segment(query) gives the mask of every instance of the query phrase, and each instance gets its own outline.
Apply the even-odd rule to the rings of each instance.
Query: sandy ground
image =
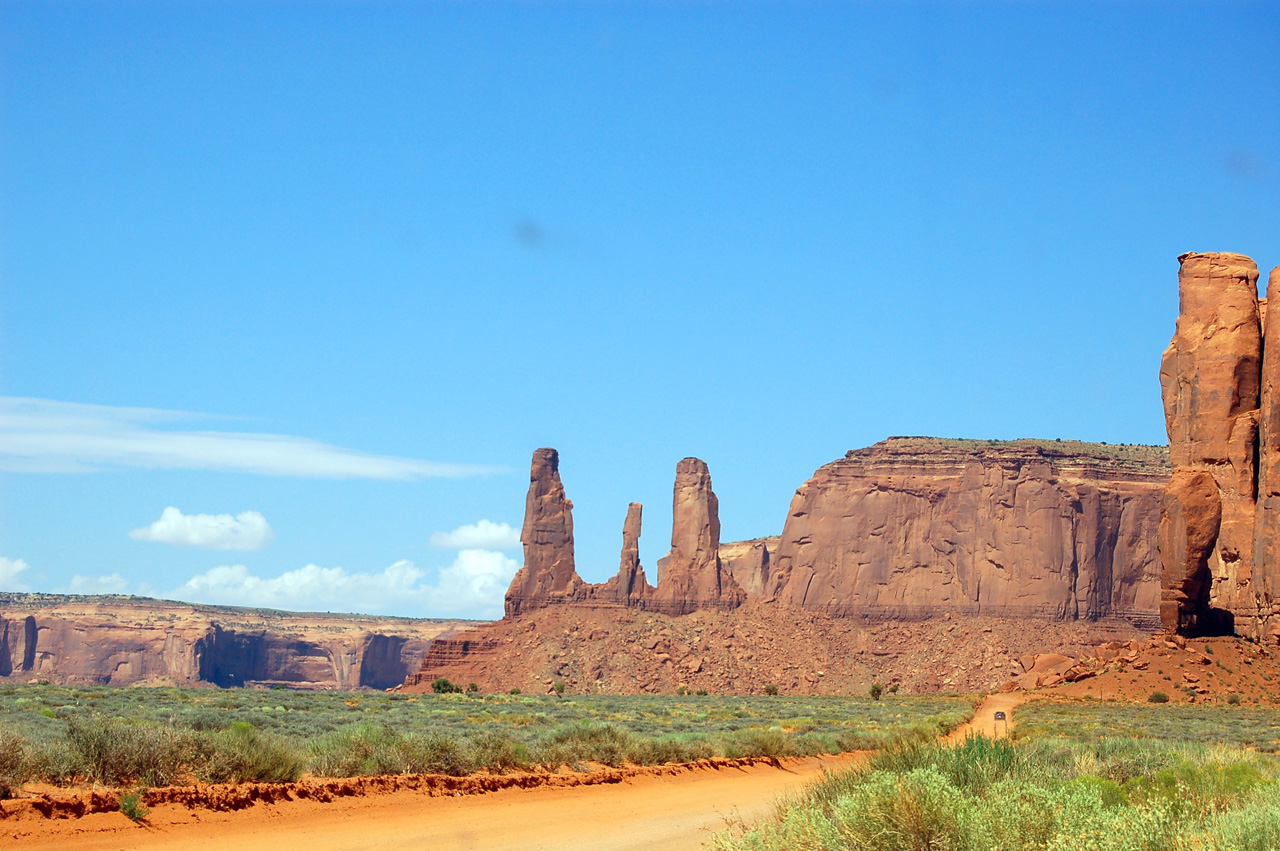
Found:
[[[352,849],[513,849],[594,849],[598,851],[698,849],[711,834],[726,827],[727,819],[753,820],[768,814],[778,797],[820,777],[823,771],[852,763],[857,755],[784,761],[781,768],[766,765],[692,772],[672,777],[642,777],[616,784],[568,788],[511,789],[489,794],[451,798],[429,797],[413,791],[327,802],[294,801],[262,805],[234,813],[194,811],[175,804],[156,806],[143,826],[135,826],[119,813],[96,814],[77,819],[29,821],[20,826],[0,823],[0,849],[58,849],[62,851],[110,851],[161,849],[248,851],[301,848],[311,851],[348,851]]]
[[[767,765],[696,770],[669,776],[644,776],[606,785],[517,789],[456,797],[433,797],[414,790],[329,801],[290,800],[231,813],[189,808],[180,804],[157,805],[142,825],[135,825],[118,812],[95,814],[76,819],[0,820],[0,850],[41,849],[64,851],[274,851],[281,848],[303,848],[307,851],[345,851],[361,849],[420,851],[425,848],[550,851],[624,851],[630,849],[693,851],[729,824],[767,817],[778,799],[821,777],[823,772],[856,763],[864,755],[848,754],[839,756],[786,760],[778,767]],[[979,706],[973,721],[958,728],[947,740],[959,741],[971,733],[1002,737],[1013,727],[1013,710],[1026,696],[1012,693],[991,695]],[[1005,712],[1008,722],[995,720],[997,710]]]
[[[945,740],[954,743],[962,741],[969,735],[984,735],[990,738],[1005,738],[1016,726],[1013,709],[1028,699],[1025,693],[1012,692],[988,695],[976,710],[973,719],[957,728]],[[1005,720],[997,720],[995,716],[997,712],[1004,712]]]

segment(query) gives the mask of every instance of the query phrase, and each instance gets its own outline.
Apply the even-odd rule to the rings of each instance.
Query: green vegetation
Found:
[[[1016,744],[974,737],[955,749],[934,743],[909,745],[878,754],[862,767],[826,777],[797,798],[780,804],[774,818],[749,831],[718,835],[713,846],[720,851],[771,851],[775,849],[894,851],[901,849],[945,849],[949,851],[1192,851],[1263,851],[1280,847],[1280,761],[1239,747],[1112,738],[1092,743],[1046,739]]]
[[[1148,702],[1158,704],[1162,704],[1169,703],[1170,699],[1168,694],[1162,691],[1157,690],[1152,692],[1148,697]]]
[[[142,794],[142,790],[136,790],[122,796],[119,809],[123,814],[134,822],[138,822],[145,818],[149,811],[141,802]]]
[[[490,695],[460,691],[453,689],[422,695],[196,688],[0,686],[0,791],[36,779],[63,785],[86,782],[123,787],[193,782],[288,781],[307,773],[320,776],[427,772],[460,775],[478,771],[654,763],[711,757],[782,756],[883,748],[902,741],[927,740],[953,729],[972,714],[973,700],[953,697],[853,698],[809,697]]]
[[[1274,752],[1280,749],[1280,709],[1214,704],[1166,704],[1162,705],[1103,702],[1085,699],[1076,701],[1029,701],[1018,708],[1016,736],[1021,740],[1046,739],[1064,739],[1079,742],[1095,742],[1108,737],[1150,739],[1168,742],[1203,743],[1220,743]]]
[[[884,692],[884,687],[878,683],[873,683],[869,689],[869,696],[874,700],[879,700]]]

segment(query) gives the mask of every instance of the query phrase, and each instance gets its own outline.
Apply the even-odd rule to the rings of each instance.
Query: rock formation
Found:
[[[892,438],[820,468],[793,498],[767,584],[767,593],[785,602],[831,615],[876,618],[922,618],[950,613],[1064,619],[1122,616],[1147,626],[1157,623],[1160,569],[1156,547],[1160,499],[1169,475],[1165,452],[1159,447],[1116,447],[1067,441],[970,441],[923,438]]]
[[[719,553],[722,565],[749,597],[760,597],[764,595],[768,581],[770,566],[780,539],[776,536],[765,538],[720,544]]]
[[[1258,636],[1267,631],[1273,618],[1272,589],[1276,588],[1276,536],[1280,490],[1280,399],[1275,392],[1280,381],[1280,329],[1272,329],[1273,347],[1264,346],[1263,308],[1257,297],[1258,270],[1251,258],[1231,253],[1191,253],[1179,256],[1179,314],[1174,335],[1162,358],[1160,379],[1174,475],[1162,504],[1160,548],[1163,568],[1161,614],[1165,628],[1189,634],[1238,632]],[[1269,286],[1278,284],[1274,271]]]
[[[648,584],[639,556],[639,539],[641,531],[642,504],[633,502],[629,504],[623,530],[623,541],[618,574],[605,583],[595,595],[598,600],[615,602],[627,606],[640,606],[651,595],[653,588]]]
[[[432,640],[465,626],[460,621],[423,621],[400,618],[288,613],[194,605],[127,597],[84,597],[32,594],[0,594],[0,681],[50,680],[57,683],[126,685],[143,682],[189,685],[206,683],[226,687],[253,684],[281,684],[301,688],[348,689],[363,687],[383,689],[398,685],[419,666]]]
[[[523,612],[553,604],[584,599],[587,593],[585,585],[575,571],[573,539],[572,502],[566,497],[559,473],[559,457],[556,449],[540,448],[533,453],[531,472],[521,539],[524,550],[524,564],[513,579],[505,598],[506,617],[513,617]]]
[[[731,609],[745,601],[745,593],[723,567],[719,558],[720,528],[717,499],[712,489],[710,476],[706,463],[698,458],[684,458],[677,465],[673,499],[672,549],[669,554],[658,562],[658,586],[645,602],[645,608],[670,614],[683,614],[700,609]]]

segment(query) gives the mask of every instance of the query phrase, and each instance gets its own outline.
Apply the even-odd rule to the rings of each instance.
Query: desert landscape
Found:
[[[600,585],[584,582],[576,571],[572,510],[554,448],[534,451],[522,533],[525,561],[510,583],[501,621],[477,624],[210,608],[131,598],[5,595],[0,618],[2,742],[0,828],[14,847],[111,848],[138,824],[152,829],[130,847],[308,842],[346,848],[353,808],[373,808],[395,848],[428,841],[485,848],[529,847],[528,829],[574,807],[623,808],[609,840],[590,826],[570,842],[599,847],[793,848],[822,834],[881,836],[900,806],[932,807],[924,830],[1000,848],[1006,832],[1025,829],[984,805],[992,785],[1056,791],[1037,806],[1046,843],[1089,817],[1098,837],[1123,828],[1154,843],[1273,835],[1265,808],[1280,773],[1280,666],[1266,478],[1277,451],[1265,425],[1275,365],[1265,349],[1266,300],[1256,297],[1257,268],[1241,254],[1181,256],[1181,316],[1160,372],[1171,448],[1062,442],[891,438],[825,466],[797,489],[779,535],[720,545],[719,504],[706,463],[689,457],[676,465],[671,546],[649,581],[639,556],[642,504],[627,506],[618,574]],[[1176,765],[1176,792],[1193,800],[1170,811],[1160,765]]]
[[[1278,851],[1280,803],[1280,183],[1280,9],[1264,3],[1092,4],[300,3],[86,4],[9,0],[0,14],[0,851],[467,849],[573,851]]]

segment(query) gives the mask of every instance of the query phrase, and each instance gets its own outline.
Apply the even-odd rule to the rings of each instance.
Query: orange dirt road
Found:
[[[1024,693],[1011,692],[988,695],[977,708],[973,717],[970,721],[958,727],[945,740],[952,743],[962,742],[969,735],[981,735],[990,738],[1005,738],[1016,725],[1013,710],[1028,699]],[[1003,712],[1006,719],[997,721],[995,717],[996,712]]]
[[[188,851],[272,851],[297,848],[306,851],[349,851],[353,849],[418,850],[430,848],[536,851],[540,849],[599,851],[697,849],[730,818],[752,820],[767,815],[776,799],[820,777],[823,771],[854,763],[860,755],[785,760],[780,768],[767,765],[694,771],[671,777],[645,776],[615,784],[561,788],[512,789],[458,798],[432,797],[413,791],[321,802],[303,801],[263,804],[235,813],[194,810],[175,804],[157,805],[148,818],[149,825],[136,826],[119,813],[101,813],[77,819],[26,821],[21,826],[0,822],[0,848],[70,851]]]

